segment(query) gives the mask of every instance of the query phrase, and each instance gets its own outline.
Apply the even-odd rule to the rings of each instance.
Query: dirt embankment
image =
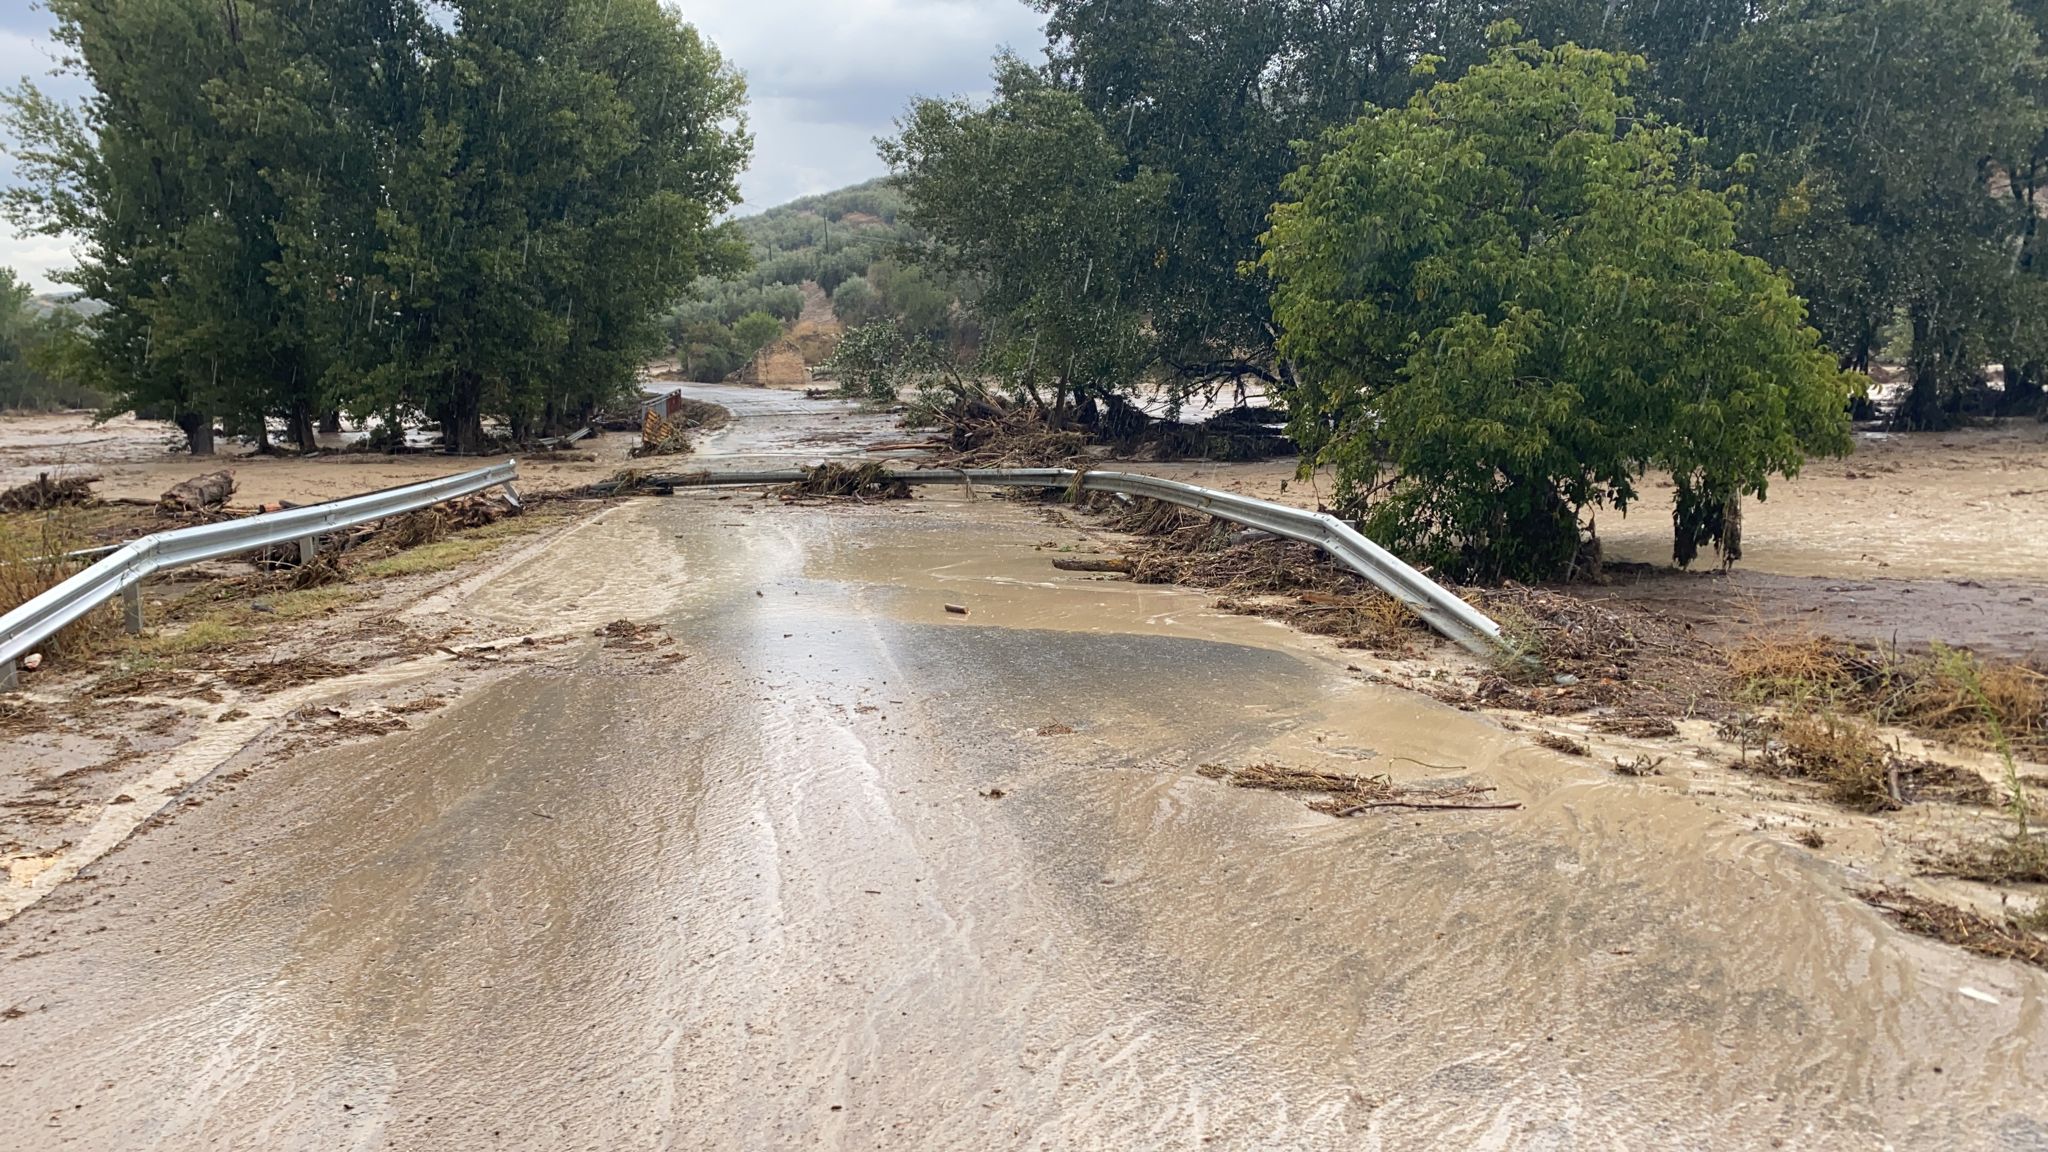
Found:
[[[182,437],[167,425],[123,416],[98,425],[88,412],[27,414],[0,413],[0,489],[32,480],[40,473],[97,475],[95,491],[102,499],[155,501],[168,487],[201,473],[225,468],[234,471],[242,498],[254,502],[312,503],[432,478],[496,462],[501,458],[461,458],[429,452],[397,455],[334,450],[312,456],[260,455],[229,441],[214,457],[194,458],[181,451]],[[518,454],[521,487],[538,491],[577,487],[600,480],[624,466],[638,435],[614,433],[588,438],[563,451]]]

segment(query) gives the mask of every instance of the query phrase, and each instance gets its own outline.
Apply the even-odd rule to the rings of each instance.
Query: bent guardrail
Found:
[[[272,513],[151,534],[122,545],[96,563],[0,616],[0,691],[15,688],[18,660],[47,638],[116,595],[125,596],[129,631],[141,629],[140,584],[156,573],[208,560],[246,553],[279,544],[298,543],[302,560],[316,552],[321,533],[419,509],[502,485],[513,504],[518,505],[516,461],[423,482]]]
[[[1136,473],[1052,468],[950,469],[888,470],[884,479],[916,484],[957,483],[1050,488],[1073,487],[1078,476],[1081,490],[1108,492],[1163,501],[1316,546],[1400,602],[1444,636],[1480,656],[1521,655],[1491,618],[1334,516]],[[735,486],[794,482],[805,477],[799,469],[749,472],[654,475],[643,478],[646,483],[673,486]]]

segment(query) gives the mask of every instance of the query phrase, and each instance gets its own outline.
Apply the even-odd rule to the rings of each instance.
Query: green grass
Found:
[[[447,570],[494,551],[503,540],[466,535],[423,545],[364,564],[355,571],[364,577],[377,579]]]
[[[175,632],[161,631],[134,641],[137,649],[148,656],[178,656],[237,646],[256,638],[256,633],[251,629],[232,624],[218,618],[207,618],[198,620]]]
[[[444,571],[491,553],[507,540],[536,533],[564,518],[566,514],[555,512],[530,512],[455,533],[445,538],[350,567],[350,575],[375,579]]]

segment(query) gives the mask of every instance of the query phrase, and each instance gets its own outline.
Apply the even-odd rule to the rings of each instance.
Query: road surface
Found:
[[[562,633],[579,639],[390,736],[268,763],[125,844],[0,932],[0,1148],[542,1149],[1998,1148],[2046,1147],[2041,975],[1898,934],[1846,892],[1848,879],[1665,788],[1562,760],[1493,724],[1359,678],[1338,651],[1266,622],[1214,612],[1207,596],[1050,571],[1045,546],[1082,540],[1057,511],[936,490],[897,506],[798,506],[703,491],[620,506],[422,609],[469,621],[481,634]],[[1197,769],[1268,762],[1492,785],[1520,811],[1322,817],[1289,796],[1228,788]],[[802,439],[738,403],[734,456],[784,450]],[[671,646],[602,648],[591,629],[621,617],[663,626]]]

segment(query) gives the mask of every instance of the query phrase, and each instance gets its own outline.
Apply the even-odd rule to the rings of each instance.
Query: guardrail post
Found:
[[[508,501],[515,508],[523,508],[515,483],[509,480],[504,482],[502,486]]]
[[[127,585],[122,594],[124,606],[125,628],[130,635],[139,635],[144,629],[144,613],[140,581]]]
[[[299,566],[311,564],[317,555],[319,548],[319,538],[317,534],[302,537],[296,542]]]
[[[17,669],[15,660],[9,659],[4,662],[4,666],[0,666],[0,692],[11,692],[17,690],[19,686]]]

